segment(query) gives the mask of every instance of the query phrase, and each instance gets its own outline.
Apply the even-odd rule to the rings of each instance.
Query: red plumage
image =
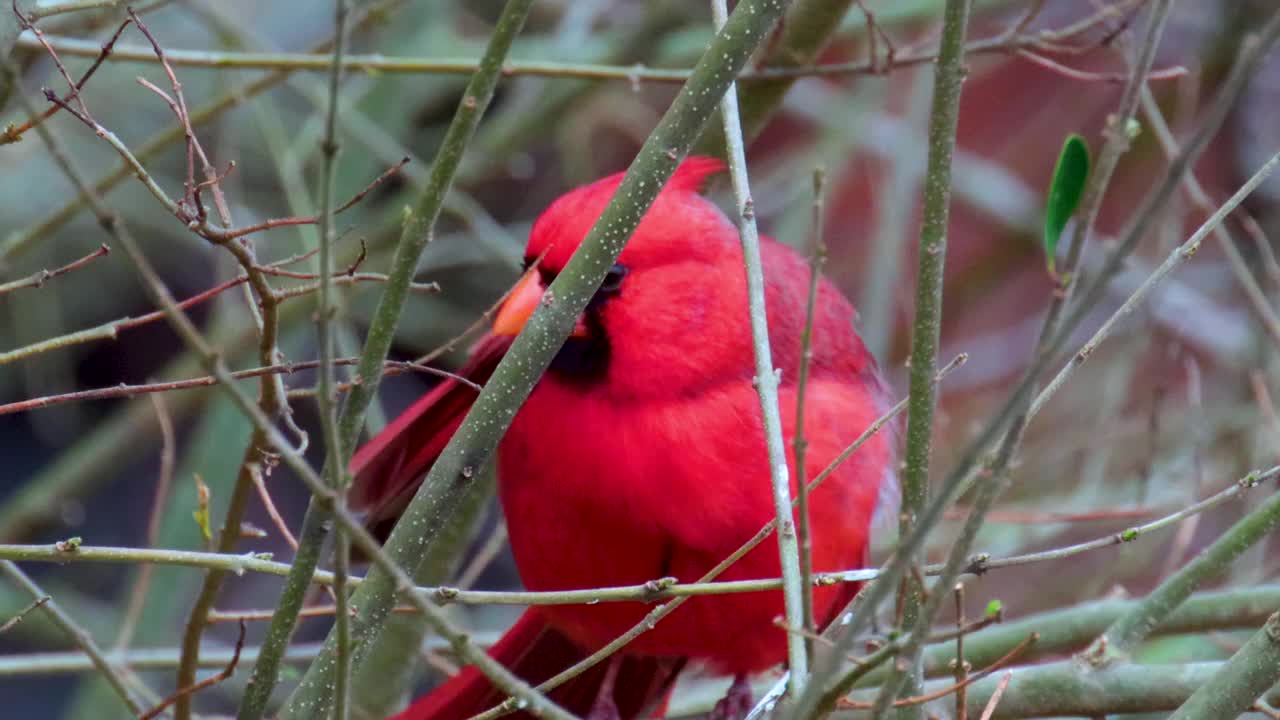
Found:
[[[454,378],[447,378],[402,413],[355,453],[348,468],[355,479],[349,495],[350,505],[366,510],[365,523],[376,536],[385,538],[416,490],[425,474],[460,425],[476,394],[474,388]],[[486,382],[510,345],[510,337],[487,336],[473,347],[468,361],[456,374],[480,385]]]
[[[694,581],[759,530],[774,515],[753,362],[741,248],[735,226],[696,190],[720,163],[695,157],[680,167],[644,218],[618,260],[627,269],[615,291],[600,296],[587,310],[588,337],[571,339],[520,410],[498,450],[499,491],[520,576],[531,590],[557,590],[640,583],[665,576]],[[739,674],[761,671],[785,660],[785,634],[772,623],[784,610],[779,591],[694,598],[630,644],[618,688],[643,687],[650,702],[669,686],[673,661],[700,660],[716,671]],[[854,331],[855,310],[825,279],[819,287],[805,412],[806,476],[811,479],[888,407],[875,363]],[[355,456],[355,505],[371,508],[375,525],[393,519],[460,422],[475,392],[460,383],[448,380],[413,406]],[[815,571],[834,571],[863,565],[874,510],[895,493],[892,439],[884,432],[870,440],[812,495],[810,507]],[[528,612],[491,652],[529,680],[548,677],[632,627],[649,609],[640,602],[542,607]],[[788,448],[795,429],[796,388],[809,273],[807,262],[791,249],[764,237],[762,246],[771,347],[782,378],[780,400]],[[617,174],[572,191],[554,202],[533,226],[527,250],[547,276],[563,268],[622,180]],[[409,708],[404,720],[455,720],[502,699],[471,669]],[[780,573],[776,543],[762,543],[722,575],[723,580],[775,577]],[[507,348],[507,339],[493,336],[480,341],[464,374],[482,382]],[[814,616],[824,623],[850,599],[853,585],[816,589]],[[603,672],[577,681],[558,698],[584,713]],[[625,718],[644,704],[618,699]]]

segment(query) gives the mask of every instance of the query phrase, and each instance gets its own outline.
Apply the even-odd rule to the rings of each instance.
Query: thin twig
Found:
[[[1191,595],[1200,584],[1219,574],[1247,549],[1263,538],[1280,523],[1280,493],[1275,493],[1229,528],[1216,540],[1144,598],[1138,605],[1115,621],[1084,654],[1085,658],[1096,665],[1104,665],[1119,659],[1127,658],[1157,625]]]
[[[146,534],[146,545],[153,548],[158,544],[163,516],[173,479],[176,462],[176,438],[171,416],[161,395],[150,395],[162,439],[159,472],[153,493]],[[133,585],[126,610],[122,618],[114,649],[120,651],[127,649],[146,602],[153,566],[146,564],[139,568],[137,577]]]
[[[218,673],[194,684],[180,689],[140,716],[140,720],[151,720],[158,717],[170,706],[176,703],[180,698],[185,697],[218,684],[230,678],[234,673],[239,661],[244,644],[246,629],[246,623],[242,620],[239,624],[239,633],[233,648],[232,655],[226,666]]]
[[[0,636],[22,622],[25,617],[31,612],[49,602],[51,598],[48,596],[43,596],[36,599],[23,609],[0,625]]]
[[[187,170],[185,202],[196,208],[197,217],[203,225],[206,219],[201,190],[207,186],[213,195],[223,226],[231,225],[231,218],[219,184],[219,175],[210,162],[193,128],[182,87],[163,47],[132,8],[127,8],[129,16],[148,41],[155,55],[170,81],[173,97],[170,104],[183,131],[187,149]],[[206,180],[203,184],[195,181],[195,162],[198,157]]]
[[[25,592],[38,601],[38,605],[51,621],[63,631],[92,661],[95,667],[117,694],[134,717],[143,712],[129,691],[124,672],[107,661],[102,651],[90,634],[73,619],[12,561],[0,561],[0,572],[6,576]]]
[[[1280,344],[1280,319],[1253,275],[1248,263],[1224,225],[1220,223],[1213,232],[1227,257],[1230,268],[1243,289],[1248,300],[1261,325],[1276,343]],[[1180,152],[1178,144],[1149,88],[1143,88],[1141,100],[1143,112],[1151,126],[1167,158],[1171,160]],[[1184,180],[1184,185],[1193,203],[1206,213],[1214,213],[1216,206],[1193,172],[1188,172]]]
[[[249,470],[256,490],[272,523],[292,550],[296,553],[298,546],[297,541],[277,509],[266,486],[261,468],[255,464]]]
[[[0,415],[29,411],[69,402],[110,399],[204,387],[216,385],[219,381],[215,376],[208,375],[199,377],[172,381],[133,385],[126,384],[29,399],[0,405]],[[439,368],[424,366],[417,362],[385,361],[384,366],[384,375],[394,375],[416,372],[454,380],[479,392],[480,387],[469,379]],[[318,361],[298,361],[230,372],[231,379],[253,378],[265,374],[289,374],[314,368],[318,365]],[[359,357],[334,359],[334,365],[349,366],[359,363]],[[290,397],[309,395],[312,391],[290,391]],[[349,389],[354,383],[338,385],[338,390]]]
[[[737,83],[731,83],[719,103],[726,141],[729,171],[738,211],[737,223],[741,241],[748,296],[748,315],[750,322],[755,374],[753,383],[759,396],[774,508],[778,525],[777,535],[784,586],[783,593],[786,621],[792,627],[808,627],[805,591],[790,488],[790,480],[778,393],[780,371],[774,367],[770,345],[765,299],[766,292],[758,231],[748,177],[742,126],[738,111]],[[796,696],[802,691],[808,675],[808,657],[804,638],[790,633],[787,637],[787,652],[790,692]],[[728,18],[727,0],[711,0],[714,29],[720,33]],[[804,469],[798,466],[797,471],[803,479]]]
[[[50,676],[94,672],[95,668],[87,657],[79,651],[61,651],[8,654],[0,655],[0,677]],[[131,649],[123,652],[107,651],[106,656],[110,662],[139,672],[171,670],[178,664],[180,650],[175,647],[161,648]],[[286,657],[286,662],[294,665],[309,662],[318,654],[322,643],[293,643]],[[229,662],[232,648],[221,647],[208,650],[202,654],[200,665],[201,669],[222,669]],[[495,633],[477,632],[471,635],[478,646],[487,647],[498,639]],[[448,642],[436,636],[426,639],[426,648],[430,651],[448,651]],[[257,658],[258,647],[246,646],[241,653],[241,662],[250,662]],[[239,621],[238,617],[224,618],[215,613],[210,622]],[[269,619],[270,611],[262,610],[265,615],[262,619]]]
[[[1037,633],[1031,633],[1020,643],[988,667],[967,677],[963,680],[937,690],[922,694],[898,699],[893,702],[893,707],[897,708],[918,706],[960,691],[1007,666],[1040,638]],[[845,699],[838,702],[837,707],[848,709],[873,709],[876,703],[862,702]]]
[[[469,589],[505,547],[508,536],[506,522],[499,518],[492,532],[478,552],[474,556],[462,572],[458,574],[455,585],[461,589]]]
[[[808,498],[808,472],[805,460],[807,441],[804,432],[805,404],[812,351],[812,335],[822,268],[826,255],[826,247],[823,234],[825,169],[816,168],[813,175],[812,235],[813,239],[809,267],[810,275],[804,327],[801,338],[800,363],[797,380],[796,418],[793,442],[794,464],[798,478],[797,493],[798,536],[800,552],[800,577],[803,596],[803,630],[816,631],[813,614],[812,575],[812,539],[810,534]],[[806,653],[811,663],[813,656],[812,641],[806,640]]]
[[[88,75],[78,83],[72,79],[64,64],[50,45],[44,34],[20,9],[17,0],[12,0],[11,9],[18,22],[18,26],[33,35],[36,41],[49,55],[59,73],[67,84],[69,89],[65,98],[55,98],[55,103],[86,122],[91,122],[89,111],[80,93],[81,86]],[[35,113],[31,113],[30,124],[36,123]],[[106,57],[103,49],[99,48],[98,57]],[[79,109],[75,110],[70,107],[69,103],[74,101]],[[46,87],[43,91],[48,97],[53,92]],[[118,31],[117,35],[124,30],[123,24]]]
[[[61,14],[95,9],[112,8],[119,6],[124,0],[67,0],[60,2],[42,3],[28,11],[28,18],[32,21]]]
[[[1130,542],[1159,529],[1175,524],[1184,519],[1193,517],[1257,487],[1259,483],[1280,476],[1280,466],[1274,466],[1267,470],[1250,472],[1219,492],[1168,515],[1144,524],[1132,527],[1092,540],[1049,550],[1013,556],[997,560],[981,555],[969,558],[964,572],[981,574],[990,569],[1004,568],[1056,559],[1060,559],[1107,546]]]
[[[1069,79],[1088,82],[1099,82],[1119,84],[1126,82],[1129,75],[1125,73],[1099,73],[1079,70],[1062,64],[1043,55],[1026,49],[1021,49],[1015,52],[1020,57]],[[1187,68],[1180,66],[1176,66],[1160,70],[1151,70],[1147,76],[1147,80],[1164,80],[1185,77],[1188,73]]]
[[[316,402],[323,432],[325,451],[324,476],[340,508],[345,502],[346,476],[343,449],[339,435],[333,359],[335,352],[331,325],[336,308],[332,303],[332,246],[335,241],[332,216],[344,208],[331,212],[339,148],[337,134],[339,95],[342,77],[342,58],[346,48],[348,6],[346,0],[334,0],[335,38],[328,88],[328,95],[321,146],[322,166],[319,178],[317,228],[318,239],[319,289],[317,296],[317,341],[319,360],[316,384]],[[333,687],[332,717],[336,720],[348,720],[351,709],[350,695],[352,639],[347,585],[350,559],[349,538],[340,527],[336,533],[333,551],[335,617],[333,631],[335,638],[335,665]],[[366,191],[343,207],[354,204]]]
[[[1011,38],[1016,37],[1024,33],[1031,24],[1040,15],[1047,0],[1031,0],[1028,4],[1028,6],[1024,13],[1017,22],[1011,25],[1005,37]]]
[[[120,332],[163,319],[163,312],[158,310],[133,318],[122,318],[90,328],[43,340],[12,350],[0,353],[0,366],[51,351],[85,343],[117,339]],[[252,281],[248,276],[241,275],[221,283],[181,302],[184,309],[207,301],[227,290]],[[273,302],[281,302],[318,291],[318,283],[309,283],[272,291]],[[341,275],[333,278],[332,284],[346,286],[369,282],[387,282],[387,276],[377,273],[356,273],[351,275]],[[437,283],[411,283],[409,290],[415,293],[434,294],[440,290]]]
[[[980,720],[991,720],[1003,696],[1013,677],[1013,671],[1008,671],[1001,678],[983,710]]]
[[[43,286],[47,281],[75,270],[87,264],[93,260],[109,253],[110,249],[108,245],[102,244],[98,249],[71,263],[53,270],[41,270],[26,278],[0,284],[0,296],[19,289],[28,288],[38,288]]]

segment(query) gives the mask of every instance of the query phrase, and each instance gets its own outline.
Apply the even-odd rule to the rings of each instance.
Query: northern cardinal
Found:
[[[738,230],[718,208],[698,193],[706,178],[723,167],[716,159],[692,158],[682,163],[652,205],[569,338],[516,416],[498,451],[499,492],[521,580],[532,590],[578,589],[640,583],[669,576],[692,582],[740,546],[774,516],[747,312],[747,293]],[[784,612],[780,591],[696,597],[626,647],[621,661],[601,664],[550,694],[570,711],[595,717],[634,717],[660,703],[687,660],[736,678],[726,710],[751,702],[745,677],[785,660],[785,634],[774,621]],[[855,311],[835,287],[823,279],[819,287],[804,422],[808,450],[804,477],[812,478],[887,408],[887,392],[873,359],[854,330]],[[385,530],[400,513],[470,406],[475,390],[446,379],[355,454],[353,506],[366,509],[371,527]],[[556,200],[532,227],[525,258],[536,266],[516,286],[461,373],[480,383],[487,379],[553,279],[595,222],[621,181],[621,173],[576,189]],[[884,432],[873,437],[814,492],[810,504],[813,567],[820,572],[860,567],[865,562],[873,513],[897,503],[893,441]],[[519,675],[535,684],[562,670],[635,625],[650,608],[641,602],[531,607],[489,652]],[[797,252],[765,237],[763,244],[769,331],[775,365],[781,369],[780,405],[788,447],[793,438],[809,267]],[[506,697],[471,667],[410,706],[398,720],[461,720],[501,702]],[[779,549],[769,541],[760,545],[720,576],[725,580],[778,577]],[[815,589],[814,617],[825,625],[857,591],[853,585]]]

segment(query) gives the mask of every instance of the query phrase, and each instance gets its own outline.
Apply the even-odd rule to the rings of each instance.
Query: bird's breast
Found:
[[[758,397],[749,382],[726,383],[661,401],[616,403],[606,396],[543,379],[518,415],[499,450],[499,486],[516,562],[526,586],[537,591],[640,584],[666,575],[693,582],[754,534],[774,515]],[[722,663],[739,658],[756,670],[781,658],[772,618],[782,609],[777,593],[756,593],[694,600],[640,639],[636,652],[700,656]],[[875,439],[813,494],[814,566],[822,571],[859,567],[865,555],[868,525],[891,454],[887,442]],[[879,415],[878,403],[858,385],[815,382],[806,403],[811,477]],[[548,618],[585,646],[599,646],[632,627],[650,607],[643,603],[606,603],[548,608]],[[722,579],[767,578],[779,575],[776,545],[767,541],[736,564]],[[783,388],[784,430],[789,442],[794,424],[795,392]],[[824,591],[820,611],[828,611],[840,598]],[[725,637],[740,637],[741,646],[725,645]]]

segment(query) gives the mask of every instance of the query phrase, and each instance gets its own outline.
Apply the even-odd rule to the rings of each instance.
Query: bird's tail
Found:
[[[526,611],[489,651],[489,655],[531,685],[541,683],[585,658],[587,654],[561,633],[549,626],[540,612],[535,608]],[[496,688],[475,667],[467,667],[463,671],[415,702],[392,720],[463,720],[493,707],[506,700],[507,694]],[[638,718],[646,711],[662,705],[683,663],[681,660],[626,657],[618,671],[614,697],[622,718]],[[589,712],[604,679],[608,661],[598,664],[552,691],[551,699],[576,715],[583,716]],[[523,712],[506,717],[524,719],[532,717]]]

